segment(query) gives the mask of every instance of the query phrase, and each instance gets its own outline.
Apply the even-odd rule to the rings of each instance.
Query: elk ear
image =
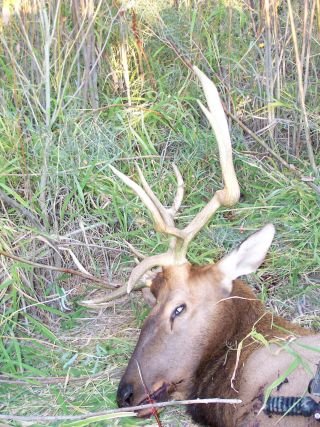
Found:
[[[261,229],[247,238],[241,245],[223,258],[218,262],[217,266],[224,276],[223,283],[227,291],[230,293],[232,289],[232,281],[241,276],[255,272],[262,263],[271,244],[276,230],[272,224],[267,224]]]

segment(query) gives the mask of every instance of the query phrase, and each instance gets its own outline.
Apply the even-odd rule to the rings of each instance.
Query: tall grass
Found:
[[[155,234],[147,214],[137,199],[114,179],[107,165],[115,162],[125,172],[135,177],[135,160],[141,165],[148,181],[163,202],[169,204],[175,185],[170,162],[177,163],[187,185],[180,225],[186,224],[221,184],[214,138],[195,101],[202,94],[184,62],[191,61],[208,73],[218,85],[230,118],[235,156],[235,164],[242,191],[241,203],[232,210],[222,209],[191,245],[188,257],[194,263],[205,263],[216,259],[236,244],[249,232],[268,222],[276,223],[278,237],[264,266],[251,281],[264,301],[275,310],[308,326],[319,327],[319,307],[315,299],[319,291],[319,84],[319,5],[317,0],[290,3],[238,1],[190,2],[151,1],[125,5],[101,0],[65,1],[22,0],[18,2],[4,2],[0,33],[1,90],[0,141],[0,251],[36,263],[44,264],[43,268],[0,256],[0,366],[7,378],[0,377],[2,412],[66,414],[112,407],[119,366],[124,364],[146,312],[138,297],[122,300],[106,313],[89,313],[77,303],[85,297],[107,292],[101,286],[64,273],[46,269],[45,265],[75,269],[95,275],[111,283],[124,283],[134,262],[127,241],[146,254],[162,252],[166,243],[165,238]],[[81,376],[80,381],[65,380]],[[254,131],[254,139],[246,130]]]

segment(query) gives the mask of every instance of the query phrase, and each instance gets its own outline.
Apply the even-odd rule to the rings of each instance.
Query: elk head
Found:
[[[238,277],[255,271],[263,261],[274,235],[274,226],[269,224],[245,240],[242,244],[215,264],[200,267],[185,263],[180,265],[164,267],[162,272],[157,274],[150,289],[155,299],[155,304],[143,326],[135,349],[119,385],[117,397],[119,406],[134,406],[150,402],[150,400],[161,401],[171,398],[184,399],[190,396],[193,380],[200,363],[215,354],[220,348],[224,348],[229,336],[232,337],[239,320],[228,304],[228,300],[233,297],[233,283]],[[147,415],[152,411],[140,411],[140,416]]]
[[[178,189],[172,207],[166,208],[162,205],[146,181],[140,169],[138,171],[142,185],[140,186],[113,167],[113,172],[138,195],[151,214],[157,231],[170,235],[169,249],[166,253],[146,258],[133,270],[129,279],[127,290],[129,293],[145,272],[156,266],[162,266],[162,271],[152,280],[151,291],[156,303],[144,324],[136,347],[118,389],[117,399],[119,406],[138,405],[152,400],[164,400],[170,395],[185,397],[189,393],[193,376],[199,364],[199,358],[205,354],[209,343],[219,340],[219,319],[225,315],[223,305],[219,303],[229,297],[232,291],[232,283],[238,276],[254,271],[262,262],[273,237],[274,230],[272,225],[268,225],[245,241],[241,246],[216,264],[202,267],[196,267],[189,264],[186,257],[188,245],[195,235],[209,220],[220,206],[231,206],[238,202],[240,191],[233,165],[231,144],[227,121],[216,87],[196,66],[192,68],[199,79],[204,91],[208,107],[199,104],[214,130],[218,145],[224,188],[217,191],[209,202],[184,229],[177,228],[174,221],[176,214],[180,207],[184,188],[183,181],[178,169],[174,166],[178,184]]]

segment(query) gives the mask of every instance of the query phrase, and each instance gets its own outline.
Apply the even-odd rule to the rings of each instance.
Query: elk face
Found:
[[[226,307],[222,302],[232,293],[232,281],[241,275],[250,273],[256,270],[263,260],[274,236],[274,227],[269,224],[243,242],[240,246],[214,265],[195,267],[187,263],[177,266],[165,267],[152,282],[151,291],[157,301],[144,324],[136,347],[118,389],[117,399],[119,406],[134,406],[155,401],[162,401],[172,397],[181,399],[188,397],[192,384],[192,380],[201,361],[211,349],[213,345],[224,347],[226,339],[226,329],[230,329],[228,325],[236,323],[237,319],[232,318],[233,313],[225,313]],[[140,411],[140,416],[148,415],[151,411]]]
[[[191,385],[191,379],[199,363],[199,359],[204,352],[208,341],[208,321],[217,314],[219,309],[216,304],[224,295],[217,285],[221,275],[216,268],[196,268],[187,263],[182,265],[163,268],[163,273],[158,273],[151,286],[151,291],[157,301],[144,324],[135,350],[119,386],[117,397],[119,406],[130,406],[149,402],[148,393],[153,400],[163,401],[173,394],[181,399],[187,395]],[[208,296],[210,292],[210,303],[208,303]]]

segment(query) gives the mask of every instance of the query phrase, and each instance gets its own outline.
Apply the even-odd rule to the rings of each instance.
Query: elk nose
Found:
[[[133,393],[133,386],[130,384],[125,384],[121,385],[120,383],[117,394],[117,403],[119,407],[123,407],[130,406],[132,401]]]

